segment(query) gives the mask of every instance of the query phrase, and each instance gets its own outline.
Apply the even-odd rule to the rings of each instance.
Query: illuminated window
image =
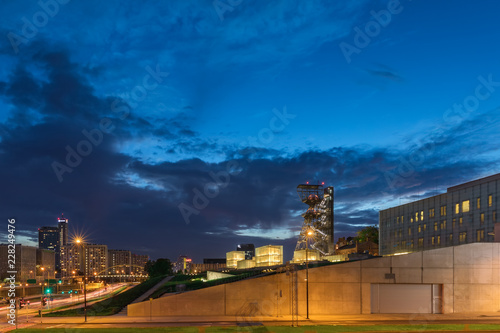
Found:
[[[441,243],[441,236],[437,236],[437,245],[440,245]]]
[[[434,231],[437,231],[438,229],[438,222],[434,222]]]
[[[485,215],[486,214],[482,213],[480,215],[480,223],[481,225],[484,224],[485,219]]]
[[[477,209],[480,209],[481,207],[481,199],[479,198],[477,198],[477,206],[476,204]]]
[[[418,231],[419,233],[423,230],[421,230],[421,225],[418,225]]]
[[[459,226],[462,227],[463,223],[463,219],[461,216],[459,219]]]
[[[415,214],[415,221],[418,222],[419,220],[419,216],[417,211]]]
[[[410,220],[411,223],[415,222],[414,221],[413,217],[411,217]]]
[[[410,248],[413,249],[414,245],[414,243],[412,239],[410,243]]]
[[[429,218],[431,218],[435,216],[435,209],[433,208],[431,209],[429,209]]]
[[[431,244],[434,245],[435,245],[435,239],[434,235],[431,239]]]
[[[460,232],[459,237],[459,242],[462,243],[466,242],[466,238],[467,234],[466,232]]]
[[[424,211],[421,211],[421,219],[423,222],[424,218]]]
[[[449,242],[452,243],[453,243],[453,234],[450,233],[449,236]]]
[[[462,202],[462,212],[464,212],[465,213],[470,211],[470,200],[467,200]]]
[[[459,214],[460,212],[460,204],[457,203],[455,206],[455,214]]]
[[[441,230],[446,229],[446,220],[442,220],[444,221],[441,221]]]
[[[423,230],[426,231],[426,224],[423,224]]]
[[[401,216],[401,223],[404,223],[404,216]]]
[[[423,244],[424,242],[422,237],[418,239],[418,245],[419,247],[423,247]]]
[[[484,241],[484,229],[480,229],[482,230],[477,230],[476,234],[477,236],[477,242],[478,242]]]
[[[492,195],[489,195],[488,198],[488,207],[492,207],[492,203],[493,199],[492,201]]]
[[[454,219],[456,218],[452,219],[452,228],[455,228],[456,226],[456,219]]]
[[[397,224],[399,224],[399,215],[397,218]]]
[[[446,206],[441,206],[440,209],[441,216],[446,216]]]

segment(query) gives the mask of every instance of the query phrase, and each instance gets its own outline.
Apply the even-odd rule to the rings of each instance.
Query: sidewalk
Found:
[[[310,316],[309,321],[305,317],[299,316],[299,321],[303,324],[310,323],[311,325],[320,324],[332,324],[351,325],[384,324],[396,325],[397,324],[424,324],[481,323],[500,324],[500,313],[495,312],[493,313],[469,314],[395,314],[340,315],[318,316]],[[247,317],[229,316],[185,316],[171,317],[167,316],[163,317],[132,317],[113,315],[115,316],[95,317],[88,317],[87,324],[152,323],[233,323],[237,324],[246,323],[268,323],[266,324],[291,322],[291,316],[272,317],[266,316]],[[42,322],[53,324],[81,324],[85,321],[83,317],[44,317]]]

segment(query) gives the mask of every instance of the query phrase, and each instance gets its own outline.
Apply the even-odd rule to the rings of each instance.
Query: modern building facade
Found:
[[[61,247],[68,245],[68,219],[64,218],[64,214],[57,218],[58,223],[58,227],[46,226],[38,228],[39,233],[39,237],[38,241],[40,249],[44,249],[51,250],[55,252],[55,271],[62,271],[61,258]]]
[[[71,277],[71,276],[87,274],[87,276],[99,275],[107,272],[108,268],[108,250],[106,245],[94,244],[70,244],[61,247],[61,273],[62,277]]]
[[[16,271],[16,282],[26,282],[27,279],[35,278],[37,261],[37,248],[35,247],[18,244],[15,245],[15,267],[13,270],[9,265],[9,254],[8,252],[9,248],[9,244],[0,244],[0,279],[4,279],[11,275],[6,272],[12,271]],[[53,267],[52,270],[53,273]]]
[[[47,227],[42,227],[38,229],[38,246],[40,249],[51,250],[55,252],[58,251],[59,245],[59,227],[49,227],[45,226]]]
[[[108,250],[108,271],[115,271],[113,272],[119,271],[120,273],[129,274],[132,272],[132,256],[131,251],[123,250]]]
[[[226,264],[227,268],[233,269],[237,269],[237,265],[238,261],[246,260],[245,259],[245,251],[231,251],[226,253]]]
[[[147,273],[144,270],[146,264],[149,260],[149,256],[147,255],[143,255],[133,254],[132,252],[131,257],[132,269],[132,273],[139,275]]]
[[[500,173],[491,176],[448,188],[446,193],[380,211],[379,216],[379,249],[381,255],[388,255],[419,251],[476,242],[493,242],[495,223],[499,222],[497,215],[499,208],[498,198],[500,194]]]
[[[42,279],[50,277],[51,278],[55,277],[56,272],[55,269],[56,260],[55,259],[55,252],[51,250],[42,249],[38,248],[36,251],[36,275]],[[42,270],[41,268],[45,268]]]
[[[254,244],[239,244],[236,249],[236,251],[244,251],[245,253],[245,260],[249,260],[255,257],[255,248]]]
[[[256,248],[256,254],[255,259],[256,267],[262,267],[279,265],[283,265],[283,246],[279,245],[268,245]]]

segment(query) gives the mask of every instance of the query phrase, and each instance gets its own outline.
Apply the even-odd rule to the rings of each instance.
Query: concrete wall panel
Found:
[[[395,285],[402,284],[443,284],[443,313],[500,312],[500,244],[473,243],[451,248],[437,249],[419,253],[331,265],[317,268],[309,268],[309,305],[310,315],[348,314],[371,313],[371,284]],[[219,315],[235,316],[242,319],[257,316],[278,316],[289,315],[291,306],[290,277],[283,273],[266,277],[250,279],[219,286],[162,297],[152,301],[152,316]],[[297,272],[298,280],[298,299],[299,315],[305,315],[306,298],[305,293],[305,269]],[[128,305],[128,316],[150,316],[150,301]],[[395,278],[386,279],[386,274],[391,273],[391,266]]]

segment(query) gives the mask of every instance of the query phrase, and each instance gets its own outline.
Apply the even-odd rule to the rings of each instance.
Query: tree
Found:
[[[152,277],[167,275],[171,275],[173,274],[172,265],[169,259],[163,258],[161,258],[154,261],[149,260],[146,264],[144,269],[148,274],[151,278]]]
[[[374,226],[369,226],[364,228],[357,232],[357,234],[356,241],[361,242],[371,241],[377,244],[379,243],[379,232],[378,227]]]

